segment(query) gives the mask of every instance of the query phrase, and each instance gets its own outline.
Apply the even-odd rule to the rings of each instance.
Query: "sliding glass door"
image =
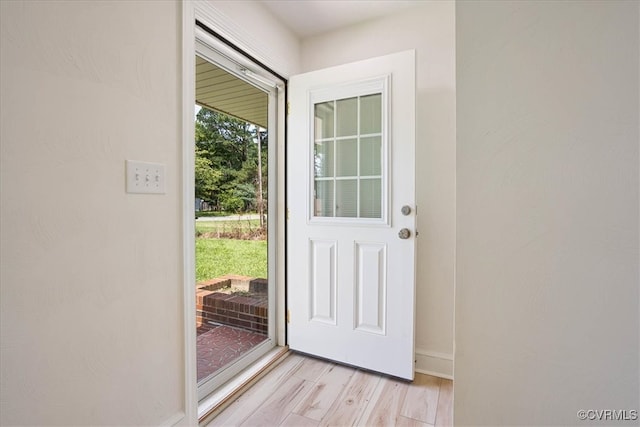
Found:
[[[200,39],[196,44],[195,165],[195,231],[196,312],[197,372],[198,394],[201,399],[232,378],[275,346],[275,340],[276,170],[275,130],[278,86],[215,50]]]

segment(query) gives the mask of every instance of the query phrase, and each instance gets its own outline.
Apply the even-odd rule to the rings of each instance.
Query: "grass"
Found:
[[[228,274],[234,274],[260,278],[267,278],[267,242],[263,240],[208,239],[202,238],[196,238],[196,281],[198,282],[222,276]]]

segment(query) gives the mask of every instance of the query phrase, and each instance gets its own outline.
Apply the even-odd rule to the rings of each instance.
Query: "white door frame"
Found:
[[[196,356],[195,245],[195,218],[192,211],[195,203],[193,189],[195,153],[194,142],[195,138],[194,121],[195,90],[196,20],[217,31],[220,35],[272,69],[278,69],[279,62],[255,46],[255,42],[247,39],[242,31],[230,25],[229,19],[218,12],[215,7],[205,2],[187,1],[182,2],[182,160],[183,246],[184,370],[184,409],[185,417],[175,425],[198,425],[197,368]],[[277,248],[275,269],[276,297],[276,314],[275,318],[276,336],[276,344],[280,346],[285,345],[285,219],[285,176],[285,90],[278,90],[277,143],[277,152],[276,161],[278,165],[276,181],[277,193],[275,199],[277,216],[275,243]],[[248,60],[232,49],[221,46],[222,53],[240,64]],[[249,60],[247,64],[248,69],[256,68]]]
[[[193,207],[195,203],[195,195],[193,189],[195,178],[195,118],[194,110],[195,100],[195,12],[192,2],[186,1],[182,3],[182,107],[182,173],[183,249],[183,297],[184,323],[183,327],[184,339],[184,394],[185,416],[177,425],[193,426],[198,424],[197,369],[196,334],[195,261],[195,216],[191,216],[189,206]]]
[[[244,81],[265,91],[268,96],[268,122],[267,127],[269,131],[268,142],[268,201],[276,200],[278,195],[277,182],[274,176],[277,172],[278,166],[276,161],[277,153],[276,140],[279,130],[276,124],[277,120],[277,104],[278,92],[284,90],[284,85],[279,82],[270,81],[251,72],[244,66],[252,66],[245,64],[241,65],[219,52],[225,47],[205,31],[198,27],[196,31],[196,52],[197,56],[222,69],[239,80]],[[268,203],[268,283],[268,338],[244,354],[231,364],[220,369],[212,378],[208,378],[198,384],[198,397],[200,401],[215,391],[221,386],[234,378],[245,368],[260,359],[277,345],[275,320],[276,306],[276,293],[275,284],[278,274],[276,255],[278,230],[277,221],[277,203]]]

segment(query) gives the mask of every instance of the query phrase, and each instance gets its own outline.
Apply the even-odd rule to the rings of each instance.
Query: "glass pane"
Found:
[[[381,137],[367,137],[361,139],[360,148],[360,176],[381,175]]]
[[[336,217],[357,217],[357,180],[336,180]]]
[[[332,101],[323,103],[315,104],[315,117],[314,136],[315,140],[333,137],[334,125],[334,102]]]
[[[333,148],[334,144],[333,141],[325,141],[323,142],[318,142],[314,144],[315,148],[314,161],[314,173],[316,177],[332,177],[334,172],[334,152]]]
[[[360,134],[381,133],[381,94],[376,94],[374,95],[364,96],[360,98],[361,105],[360,106]]]
[[[333,180],[326,181],[315,181],[314,215],[322,217],[333,217]]]
[[[350,139],[348,140],[340,140],[336,141],[336,176],[357,176],[357,139]]]
[[[350,98],[336,101],[336,132],[338,137],[343,136],[355,136],[357,133],[357,98]]]
[[[381,218],[381,179],[377,178],[375,179],[362,179],[360,182],[360,218]]]

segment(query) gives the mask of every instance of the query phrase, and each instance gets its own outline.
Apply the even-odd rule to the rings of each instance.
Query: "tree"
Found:
[[[264,205],[260,200],[260,187],[266,188],[261,177],[266,175],[267,155],[266,132],[249,123],[224,114],[203,108],[198,113],[196,117],[196,168],[203,167],[201,172],[196,171],[196,195],[200,194],[205,200],[228,211],[261,209]],[[207,167],[216,173],[212,176],[206,172]],[[258,137],[262,143],[259,148]]]
[[[206,151],[196,148],[195,155],[195,197],[200,198],[210,203],[212,203],[211,196],[219,185],[219,181],[222,175],[220,171],[212,168],[211,162],[207,157]]]
[[[265,225],[264,219],[265,205],[264,201],[263,182],[262,158],[262,154],[263,136],[266,143],[267,132],[263,132],[257,131],[256,136],[258,152],[257,161],[258,159],[258,169],[257,167],[258,174],[257,209],[261,228],[264,229]]]

